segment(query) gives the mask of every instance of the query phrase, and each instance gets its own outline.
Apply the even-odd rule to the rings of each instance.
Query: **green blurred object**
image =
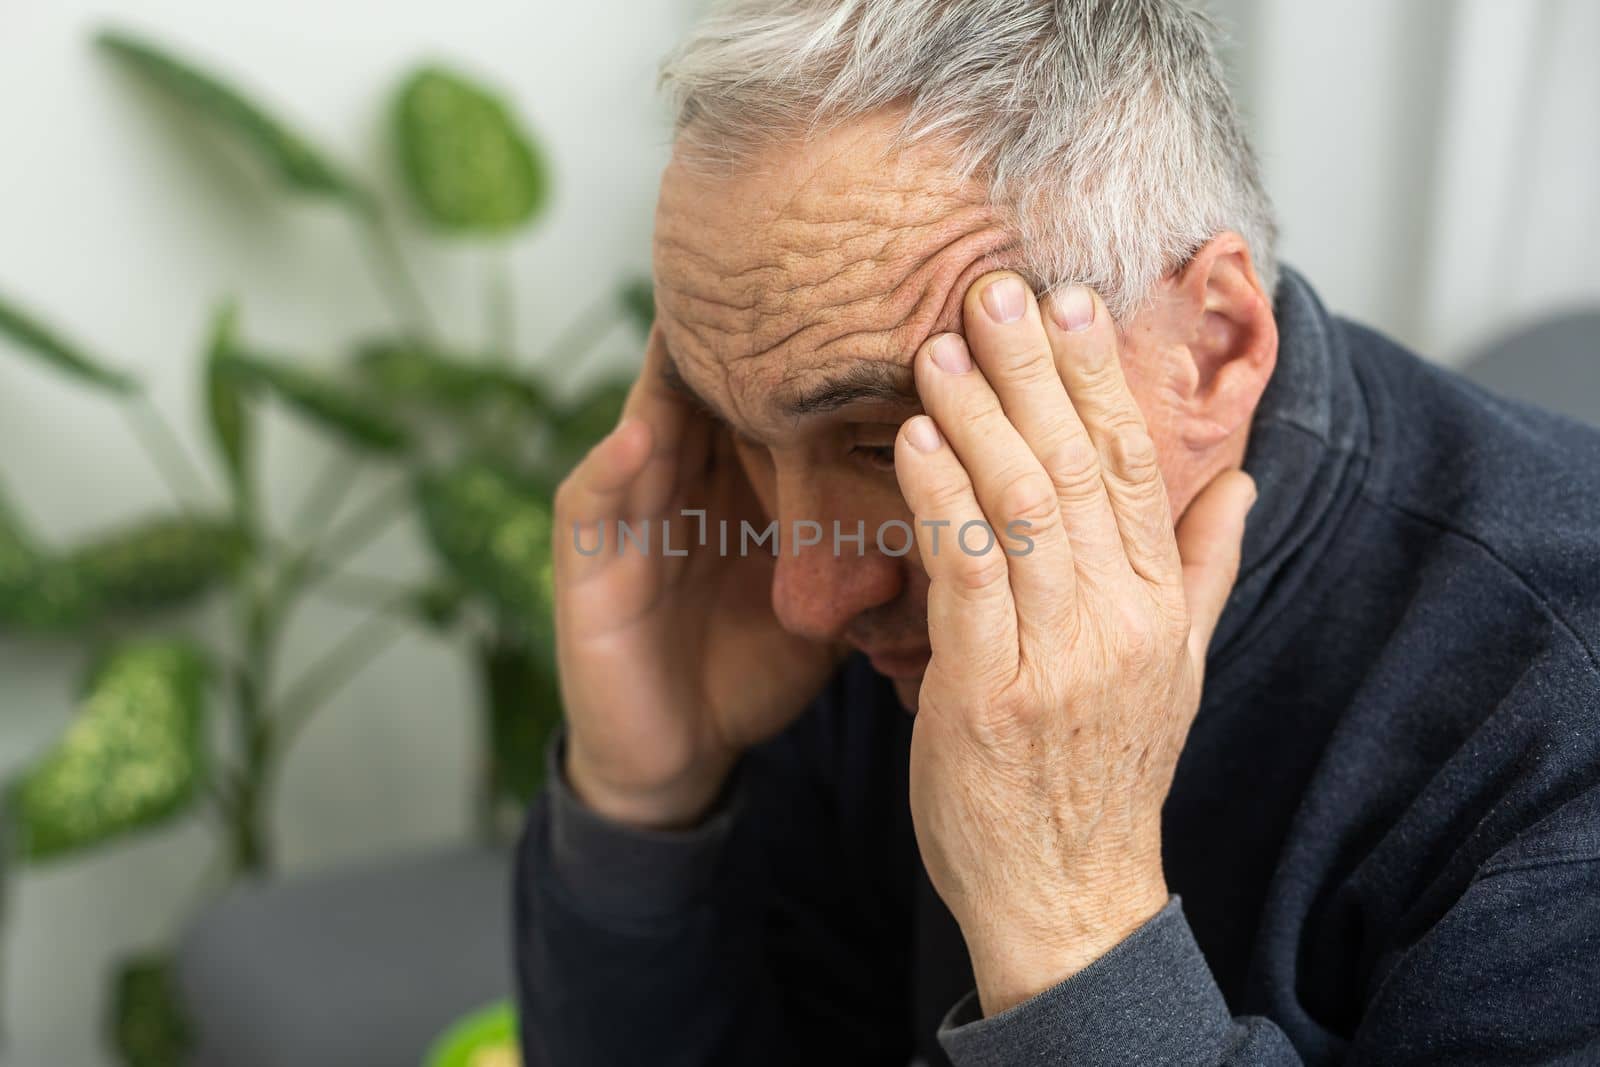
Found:
[[[192,1043],[191,1029],[178,1001],[170,960],[165,954],[156,953],[126,959],[120,964],[114,977],[108,1022],[111,1044],[128,1067],[181,1067]]]
[[[39,557],[10,573],[0,575],[0,630],[30,635],[47,635],[67,633],[90,624],[97,618],[96,606],[89,587],[78,572],[55,558]]]
[[[238,306],[230,301],[218,308],[213,316],[204,367],[204,384],[210,428],[236,496],[245,497],[252,487],[250,464],[253,447],[253,425],[239,383],[228,369],[237,344]]]
[[[626,313],[635,326],[643,333],[647,333],[653,324],[655,316],[655,308],[653,286],[649,279],[635,279],[623,284],[619,291],[619,298]]]
[[[22,855],[33,861],[53,858],[171,818],[187,808],[203,778],[205,763],[201,729],[208,672],[204,653],[189,643],[156,640],[135,642],[112,650],[92,673],[78,716],[55,747],[16,784],[10,808],[18,829]]]
[[[549,406],[539,382],[502,367],[470,362],[406,340],[368,342],[359,349],[354,365],[359,375],[379,394],[393,403],[416,405],[438,413],[471,414],[490,401],[502,400],[510,401],[534,416],[546,416]]]
[[[232,522],[179,516],[150,519],[86,544],[69,554],[64,561],[84,584],[97,607],[108,612],[148,612],[182,605],[226,582],[243,556],[243,540]]]
[[[336,197],[356,202],[366,202],[368,194],[306,140],[236,89],[197,67],[181,60],[152,43],[122,31],[106,30],[98,35],[97,44],[141,76],[233,133],[292,189],[303,193]]]
[[[379,403],[334,381],[322,378],[291,362],[233,352],[221,358],[220,373],[247,388],[259,388],[271,393],[300,415],[341,437],[351,446],[381,452],[400,452],[409,445],[409,435],[403,423]]]
[[[476,670],[486,752],[480,762],[478,835],[499,842],[541,782],[544,743],[563,712],[554,664],[552,606],[552,492],[571,465],[614,426],[630,383],[615,380],[577,391],[547,374],[583,375],[583,361],[619,329],[632,348],[654,320],[652,283],[640,277],[601,287],[601,299],[548,332],[558,340],[534,362],[518,349],[508,242],[538,220],[551,198],[551,169],[510,105],[471,78],[432,62],[406,74],[389,104],[400,181],[376,181],[347,172],[309,138],[227,81],[139,36],[109,28],[95,37],[99,49],[193,118],[219,129],[289,192],[318,198],[344,212],[388,310],[387,321],[362,325],[363,345],[334,339],[322,351],[350,355],[315,367],[256,345],[239,300],[205,297],[211,308],[194,369],[210,455],[198,460],[137,380],[0,295],[0,346],[101,393],[161,475],[175,503],[80,543],[60,545],[34,535],[23,511],[0,493],[0,635],[103,649],[76,717],[54,746],[4,785],[4,822],[16,857],[35,862],[69,855],[203,809],[217,831],[222,880],[268,875],[274,867],[271,793],[297,736],[343,686],[407,631],[454,641]],[[432,236],[480,240],[485,266],[483,336],[456,339],[439,330],[389,221],[402,215],[374,191],[398,187]],[[183,1040],[166,961],[158,954],[132,959],[114,975],[111,1040],[125,1064],[177,1067]],[[276,514],[266,470],[266,406],[277,403],[326,440],[329,456],[289,518]],[[280,651],[308,596],[336,599],[364,616],[295,675],[284,679]],[[402,580],[352,571],[349,561],[401,522],[418,527],[433,549],[433,564]],[[363,495],[376,474],[390,484]],[[507,1060],[461,1061],[501,1067]]]
[[[427,475],[418,482],[417,495],[428,538],[441,559],[465,586],[494,603],[508,617],[538,634],[548,634],[552,607],[551,547],[553,522],[550,499],[532,486],[483,461],[469,461],[461,466]]]
[[[138,387],[129,375],[109,369],[60,336],[41,322],[0,298],[0,337],[7,337],[22,350],[43,361],[48,365],[85,383],[119,394],[130,394]]]
[[[422,1067],[522,1067],[516,1014],[510,1001],[502,1001],[467,1016],[450,1027],[427,1052],[422,1062]]]
[[[478,650],[482,696],[489,710],[492,768],[495,789],[510,795],[523,805],[531,801],[544,779],[544,746],[560,714],[561,704],[558,676],[548,646],[505,638],[483,643]]]
[[[402,170],[417,203],[431,222],[444,229],[498,235],[531,221],[546,203],[550,186],[546,165],[501,99],[457,73],[433,65],[413,73],[400,88],[395,111],[396,142]]]

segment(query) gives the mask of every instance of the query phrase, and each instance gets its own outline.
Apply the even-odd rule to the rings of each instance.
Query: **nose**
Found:
[[[897,560],[876,551],[874,526],[867,518],[841,516],[837,511],[828,516],[780,506],[780,547],[772,589],[772,603],[777,620],[789,632],[819,643],[836,642],[856,615],[891,601],[900,594],[904,579]]]

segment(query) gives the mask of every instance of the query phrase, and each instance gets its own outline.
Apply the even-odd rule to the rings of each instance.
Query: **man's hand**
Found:
[[[1159,911],[1168,899],[1161,859],[1160,815],[1182,745],[1199,703],[1206,648],[1237,572],[1245,515],[1254,500],[1254,482],[1237,470],[1220,475],[1194,500],[1176,532],[1150,434],[1122,375],[1116,326],[1098,297],[1081,287],[1057,294],[1044,316],[1021,278],[1004,272],[979,279],[968,292],[963,315],[969,345],[954,333],[933,337],[916,356],[915,379],[926,413],[906,421],[896,443],[896,468],[931,582],[928,609],[932,658],[923,682],[911,750],[911,800],[918,842],[931,879],[963,929],[985,1014],[991,1016],[1075,974]],[[984,554],[968,554],[955,536],[964,523],[985,521],[1000,539]],[[975,551],[985,540],[974,526],[966,542]]]
[[[773,560],[768,554],[723,555],[697,544],[702,532],[759,518],[759,506],[732,449],[731,438],[663,384],[665,347],[658,329],[651,332],[642,373],[630,393],[619,426],[584,458],[556,494],[554,573],[558,666],[568,727],[566,774],[578,796],[603,815],[642,827],[670,827],[692,823],[710,806],[740,752],[791,722],[826,680],[835,654],[782,631],[771,606]],[[648,551],[632,544],[619,552],[618,521],[627,522],[636,533],[648,522]],[[703,519],[683,516],[683,509],[703,509]],[[669,555],[662,524],[671,526]]]

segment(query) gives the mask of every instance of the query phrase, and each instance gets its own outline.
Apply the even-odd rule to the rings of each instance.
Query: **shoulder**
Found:
[[[1426,650],[1379,674],[1406,699],[1408,727],[1440,743],[1442,760],[1423,795],[1435,797],[1443,786],[1475,813],[1466,853],[1488,861],[1482,873],[1565,857],[1600,857],[1591,817],[1600,811],[1600,432],[1576,421],[1495,395],[1446,368],[1432,364],[1369,329],[1340,321],[1372,417],[1371,460],[1362,503],[1407,533],[1404,582],[1410,587],[1391,641]],[[1420,661],[1430,668],[1408,675]]]
[[[1455,541],[1463,551],[1479,554],[1486,567],[1534,597],[1585,651],[1590,667],[1600,673],[1600,429],[1493,394],[1453,371],[1428,362],[1370,329],[1338,320],[1372,416],[1372,463],[1364,494],[1370,504]]]

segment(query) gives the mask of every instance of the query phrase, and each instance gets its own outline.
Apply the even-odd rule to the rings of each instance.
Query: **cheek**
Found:
[[[1156,450],[1162,475],[1171,491],[1184,484],[1191,474],[1187,465],[1189,451],[1185,446],[1185,417],[1180,405],[1180,398],[1175,395],[1166,379],[1153,376],[1147,368],[1155,360],[1124,359],[1124,371],[1130,392],[1141,412]]]

